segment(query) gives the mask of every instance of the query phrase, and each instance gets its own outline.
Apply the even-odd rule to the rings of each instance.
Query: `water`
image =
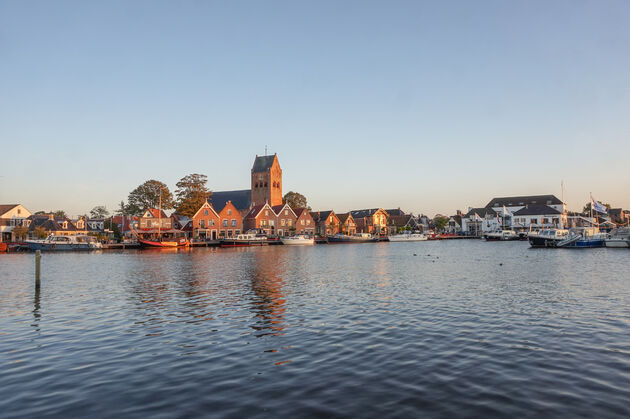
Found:
[[[30,254],[0,254],[0,417],[181,417],[185,416],[260,417],[342,416],[347,417],[425,417],[550,416],[628,417],[630,410],[630,252],[622,249],[565,250],[529,249],[526,242],[490,243],[469,241],[320,245],[309,248],[275,246],[246,249],[196,249],[188,251],[143,251],[43,254],[41,293],[33,292],[34,255]]]

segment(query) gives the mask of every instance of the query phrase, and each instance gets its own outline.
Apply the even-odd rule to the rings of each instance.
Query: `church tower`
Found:
[[[282,171],[276,154],[269,156],[256,156],[251,172],[251,201],[252,205],[258,205],[266,203],[273,206],[282,204]]]

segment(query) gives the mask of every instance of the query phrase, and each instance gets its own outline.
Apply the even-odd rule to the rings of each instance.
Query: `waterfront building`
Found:
[[[4,205],[0,205],[0,242],[11,242],[15,240],[13,233],[14,227],[19,226],[28,227],[29,223],[29,217],[33,214],[21,204],[6,204]]]
[[[470,208],[468,212],[462,217],[461,222],[462,231],[469,235],[476,235],[480,236],[486,232],[495,231],[502,228],[502,224],[501,219],[497,213],[493,209],[484,207],[480,208]]]
[[[608,214],[610,217],[611,221],[617,224],[626,225],[630,224],[630,211],[619,208],[612,208],[608,210]]]
[[[545,195],[522,196],[502,197],[493,198],[485,207],[491,209],[502,216],[506,215],[506,227],[510,222],[511,214],[516,212],[527,206],[535,205],[536,206],[545,205],[561,213],[566,214],[566,204],[564,203],[554,195],[550,194]],[[507,214],[503,214],[504,208],[507,210]]]
[[[356,228],[356,223],[351,213],[347,212],[348,213],[336,214],[339,220],[340,232],[347,235],[355,235],[357,231]]]
[[[245,231],[252,230],[254,229],[263,232],[268,235],[276,235],[276,219],[277,217],[272,208],[269,204],[265,203],[252,207],[243,220],[243,227]]]
[[[511,228],[517,230],[537,230],[543,228],[564,228],[567,224],[567,217],[566,213],[562,213],[555,208],[547,205],[539,204],[530,204],[513,213],[513,218]]]
[[[315,233],[324,236],[333,235],[339,233],[339,219],[333,210],[324,211],[309,212],[314,221],[315,225]]]
[[[387,232],[387,225],[388,213],[381,208],[373,208],[371,209],[355,210],[351,212],[356,224],[357,232],[362,233],[381,234]]]
[[[88,233],[97,234],[103,234],[105,231],[105,219],[99,218],[101,219],[87,219],[86,221],[87,229]]]
[[[243,216],[241,212],[231,201],[227,201],[223,207],[218,212],[221,222],[219,229],[219,237],[225,238],[228,237],[234,237],[242,232],[244,228]]]
[[[272,207],[276,216],[277,236],[290,236],[295,235],[296,227],[297,216],[288,204],[278,205]]]
[[[451,234],[458,234],[462,232],[463,231],[462,226],[462,215],[460,211],[458,211],[458,214],[449,217],[447,226],[446,227],[446,231]]]
[[[144,212],[139,219],[139,230],[157,230],[158,228],[164,230],[173,229],[173,222],[171,218],[162,210],[153,208],[148,208]]]
[[[84,217],[80,217],[76,220],[72,220],[66,216],[55,216],[54,213],[48,213],[46,214],[39,214],[31,215],[29,218],[28,236],[31,238],[36,238],[36,229],[43,229],[47,235],[53,234],[58,236],[79,235],[84,235],[88,233],[88,228]]]
[[[310,212],[305,208],[294,209],[297,219],[296,220],[296,233],[300,234],[315,235],[315,223],[312,217]]]
[[[388,234],[391,235],[398,234],[398,232],[405,230],[416,230],[417,223],[414,216],[411,214],[397,215],[393,215],[387,210],[389,215],[387,224]]]
[[[192,231],[192,238],[195,238],[207,240],[217,240],[221,217],[209,202],[205,202],[192,217],[191,227]]]

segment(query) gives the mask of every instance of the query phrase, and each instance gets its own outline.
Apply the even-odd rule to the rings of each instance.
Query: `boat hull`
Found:
[[[186,239],[178,241],[162,241],[140,240],[138,241],[141,247],[145,249],[158,248],[169,248],[186,247],[190,244]]]
[[[41,251],[83,251],[96,250],[98,249],[92,246],[87,243],[69,244],[61,243],[47,243],[27,242],[28,249],[34,251],[40,250]]]
[[[332,237],[328,237],[328,243],[371,243],[376,242],[379,240],[376,238],[353,238],[351,237],[347,238],[343,238],[331,236]]]
[[[314,239],[298,239],[282,238],[281,241],[283,245],[296,246],[308,246],[316,244]]]
[[[228,239],[224,239],[220,241],[220,247],[224,248],[233,247],[242,247],[261,246],[265,246],[270,244],[265,240],[248,240]]]
[[[412,237],[391,236],[388,238],[390,242],[411,242],[428,241],[428,237],[423,235],[422,236]],[[401,235],[404,236],[412,236],[410,235]]]
[[[604,247],[605,241],[602,239],[580,239],[572,243],[560,247],[563,248],[595,248]],[[559,248],[558,243],[565,239],[557,239],[538,237],[534,237],[530,236],[529,240],[531,247],[538,248]]]
[[[609,248],[630,248],[630,238],[629,240],[621,239],[606,239],[605,242],[605,246]]]

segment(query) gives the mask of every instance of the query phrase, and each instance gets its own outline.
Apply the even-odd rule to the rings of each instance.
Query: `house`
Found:
[[[356,224],[357,232],[361,233],[382,234],[387,233],[387,225],[388,213],[380,207],[371,209],[355,210],[351,212]]]
[[[165,212],[161,210],[153,208],[148,208],[144,212],[139,219],[139,230],[157,230],[158,228],[162,230],[168,230],[173,228],[173,223],[171,218],[167,216]]]
[[[137,230],[139,223],[139,217],[135,216],[121,215],[117,215],[112,218],[112,222],[116,225],[123,236],[128,237],[133,237],[132,229]]]
[[[512,215],[512,229],[519,230],[533,229],[537,230],[541,228],[564,228],[567,224],[567,217],[565,213],[561,213],[558,209],[544,204],[530,204],[516,211]]]
[[[619,208],[612,208],[608,210],[608,214],[612,222],[619,224],[626,225],[630,223],[630,211]]]
[[[339,219],[332,209],[327,211],[323,211],[311,212],[310,214],[314,221],[315,225],[315,233],[324,236],[333,235],[339,233],[339,228],[340,224]]]
[[[245,231],[252,230],[257,230],[263,232],[268,235],[276,235],[276,215],[269,204],[265,203],[266,204],[260,204],[252,207],[243,220],[243,227]]]
[[[506,216],[506,225],[509,226],[511,222],[511,214],[527,206],[537,205],[545,205],[561,213],[566,213],[566,205],[554,195],[550,194],[546,195],[519,196],[509,197],[503,197],[493,198],[485,207],[493,210],[502,216]],[[507,214],[503,214],[503,206],[507,210]]]
[[[339,220],[340,232],[347,235],[355,235],[357,230],[355,221],[351,213],[347,212],[348,213],[336,214]]]
[[[0,242],[11,242],[15,240],[13,233],[14,227],[19,226],[28,227],[29,223],[29,218],[32,214],[22,204],[7,204],[5,205],[0,205]]]
[[[468,212],[461,218],[461,227],[463,232],[469,235],[481,236],[483,233],[500,229],[502,226],[499,215],[491,208],[481,207],[483,208],[470,208]]]
[[[406,230],[417,230],[417,221],[412,214],[397,215],[393,215],[387,210],[389,215],[388,222],[388,235],[397,234],[401,231]]]
[[[241,212],[231,201],[227,201],[223,207],[217,212],[220,218],[219,233],[219,237],[234,237],[239,234],[244,230],[244,220]]]
[[[295,235],[296,228],[297,216],[295,212],[291,208],[287,203],[283,205],[277,205],[272,207],[276,216],[277,236],[284,236]]]
[[[219,235],[220,220],[221,218],[214,208],[209,202],[205,202],[193,216],[190,225],[192,233],[192,238],[207,240],[217,240]]]
[[[88,233],[99,234],[103,234],[105,231],[105,219],[87,219],[86,221],[87,229]]]
[[[52,213],[44,214],[31,215],[29,218],[30,223],[29,224],[28,236],[34,239],[37,235],[37,230],[43,230],[48,235],[52,234],[60,236],[77,235],[84,235],[88,233],[88,228],[84,217],[80,217],[76,220],[72,220],[65,216],[56,216]]]
[[[293,209],[296,216],[296,233],[298,234],[315,235],[315,223],[308,209],[304,208]]]

